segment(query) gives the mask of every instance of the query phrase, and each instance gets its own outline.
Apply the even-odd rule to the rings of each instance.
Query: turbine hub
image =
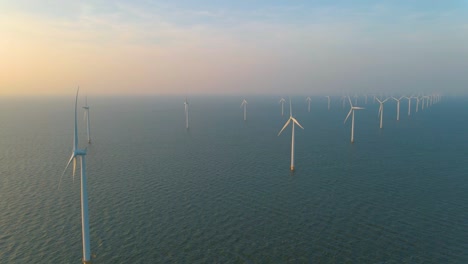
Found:
[[[82,156],[86,155],[86,150],[78,149],[77,149],[74,151],[74,155],[77,156]]]

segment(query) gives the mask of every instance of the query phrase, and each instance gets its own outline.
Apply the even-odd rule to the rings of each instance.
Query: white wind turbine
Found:
[[[71,156],[61,177],[60,182],[63,177],[71,162],[73,161],[73,176],[74,178],[77,160],[80,157],[81,165],[81,205],[82,227],[82,236],[83,258],[83,263],[86,264],[91,263],[89,227],[88,204],[87,184],[86,169],[86,163],[85,159],[86,153],[86,149],[78,149],[77,117],[77,104],[79,87],[76,94],[75,104],[74,127],[74,131],[73,148]]]
[[[306,100],[308,103],[308,112],[310,112],[310,110],[311,98],[309,97],[307,97]]]
[[[349,96],[348,99],[351,107],[349,112],[344,121],[345,124],[347,120],[352,113],[351,135],[351,143],[354,143],[354,111],[356,110],[360,110],[365,109],[361,107],[357,107],[353,106],[351,100]]]
[[[188,106],[189,106],[186,96],[185,98],[184,105],[185,109],[186,125],[186,129],[189,129],[189,111]]]
[[[415,97],[411,96],[407,97],[405,96],[404,98],[408,99],[408,116],[410,116],[411,112],[411,99]]]
[[[294,130],[295,132],[294,126],[295,128],[294,124],[298,125],[300,128],[304,129],[299,123],[292,115],[292,111],[291,98],[290,101],[290,117],[285,124],[281,130],[278,135],[279,136],[282,132],[289,124],[292,120],[292,132],[291,151],[291,163],[290,167],[291,171],[293,171],[295,170],[294,163]]]
[[[384,104],[389,98],[384,99],[386,100],[381,101],[380,99],[376,98],[376,99],[380,104],[379,110],[379,114],[378,114],[380,117],[380,128],[383,128],[383,116]]]
[[[246,121],[246,109],[247,101],[244,99],[242,102],[240,107],[242,107],[243,105],[244,109],[244,121]]]
[[[328,110],[330,110],[330,96],[325,96],[328,100]]]
[[[90,129],[89,112],[89,107],[87,103],[87,97],[85,97],[85,106],[83,107],[85,110],[85,119],[87,123],[87,137],[89,145],[91,142],[90,133]]]
[[[285,99],[283,98],[282,97],[279,101],[279,102],[281,105],[281,115],[284,116],[284,105]]]
[[[399,116],[400,110],[400,101],[403,97],[403,96],[398,99],[394,97],[392,97],[396,102],[397,100],[397,121],[399,121],[399,118],[400,114]]]
[[[420,100],[419,96],[414,97],[416,100],[416,112],[418,112],[419,104]]]
[[[341,98],[342,104],[342,108],[346,107],[345,106],[345,102],[347,98],[348,97],[343,95]]]

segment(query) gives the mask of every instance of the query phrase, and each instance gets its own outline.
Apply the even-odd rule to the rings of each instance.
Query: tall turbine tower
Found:
[[[389,98],[386,99],[382,101],[380,99],[376,98],[376,99],[380,104],[379,110],[379,114],[378,114],[380,117],[380,127],[382,130],[383,126],[383,112],[384,104]]]
[[[309,97],[307,97],[306,100],[308,103],[308,112],[310,112],[310,110],[311,98]]]
[[[279,136],[282,132],[289,124],[292,120],[292,128],[291,155],[291,163],[290,167],[291,171],[293,171],[295,170],[294,163],[294,131],[295,133],[294,126],[295,128],[294,124],[298,125],[300,128],[304,129],[299,123],[292,115],[292,111],[291,98],[290,101],[290,116],[289,118],[281,130],[278,135]]]
[[[240,107],[242,108],[243,105],[244,108],[244,121],[246,121],[246,109],[247,101],[244,99],[242,102]]]
[[[188,98],[185,98],[184,105],[185,109],[186,125],[186,129],[189,129],[189,111],[188,107],[189,105],[187,99]]]
[[[350,97],[348,97],[349,102],[351,107],[349,112],[344,121],[345,124],[347,120],[352,113],[351,133],[351,143],[354,143],[354,111],[357,110],[361,110],[365,108],[359,107],[354,107],[352,103]]]
[[[92,263],[91,262],[89,227],[88,204],[87,184],[86,169],[86,163],[85,159],[86,153],[86,149],[78,149],[77,117],[77,104],[79,87],[76,94],[75,104],[74,127],[74,131],[73,148],[71,156],[67,164],[65,169],[62,174],[61,180],[67,169],[73,160],[73,176],[75,175],[76,163],[78,158],[80,158],[81,164],[81,204],[82,226],[82,238],[83,258],[82,260],[84,264]]]
[[[330,96],[325,96],[328,100],[328,110],[330,110]]]
[[[284,105],[285,99],[283,98],[281,98],[279,102],[281,105],[281,115],[284,116]]]
[[[87,123],[87,137],[89,145],[91,143],[90,132],[90,128],[89,111],[89,107],[87,103],[87,97],[85,97],[85,106],[83,107],[85,110],[85,119]]]

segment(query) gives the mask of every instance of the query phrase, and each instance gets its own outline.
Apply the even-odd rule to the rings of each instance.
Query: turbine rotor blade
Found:
[[[293,122],[303,129],[304,129],[300,124],[295,118],[292,118]]]
[[[351,107],[353,107],[352,102],[349,96],[348,95],[348,99]]]
[[[73,175],[72,173],[73,182],[74,184],[74,180],[76,168],[76,158],[74,158],[73,161]]]
[[[291,98],[289,98],[290,104],[290,117],[292,117],[292,107]],[[288,122],[289,122],[289,121],[288,120]]]
[[[78,147],[78,143],[77,120],[77,104],[79,89],[79,87],[78,87],[76,95],[75,104],[75,112],[74,129],[74,140],[73,151],[75,151]]]
[[[62,179],[64,175],[70,164],[75,157],[74,153],[73,152],[62,174],[59,182],[58,189],[60,188]]]
[[[353,110],[353,108],[351,108],[349,112],[344,121],[345,124],[347,120],[351,114]]]
[[[291,120],[291,118],[289,119],[288,120],[278,134],[278,137],[282,132],[289,124]]]

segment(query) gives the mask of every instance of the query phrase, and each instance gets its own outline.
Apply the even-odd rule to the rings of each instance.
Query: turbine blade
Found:
[[[73,161],[73,175],[72,173],[73,182],[74,184],[74,180],[76,168],[76,158],[74,158]]]
[[[75,151],[78,147],[78,143],[77,120],[77,104],[79,89],[79,87],[78,87],[76,95],[75,104],[75,112],[74,129],[74,140],[73,151]]]
[[[64,175],[70,164],[74,158],[75,157],[74,154],[73,152],[63,172],[59,181],[58,189],[60,189],[62,179]]]
[[[348,99],[351,107],[353,107],[350,97],[348,95]]]
[[[286,127],[287,127],[291,120],[291,118],[289,119],[288,120],[278,134],[278,137],[282,132]]]
[[[290,104],[290,117],[292,117],[292,107],[291,98],[289,98]]]
[[[300,124],[295,118],[292,118],[293,122],[303,129],[304,129]]]
[[[380,117],[382,111],[383,105],[382,103],[379,108],[378,116]]]
[[[353,110],[353,108],[351,108],[349,112],[344,121],[345,124],[347,120],[351,114]]]
[[[360,107],[353,107],[354,110],[362,110],[366,108]]]

